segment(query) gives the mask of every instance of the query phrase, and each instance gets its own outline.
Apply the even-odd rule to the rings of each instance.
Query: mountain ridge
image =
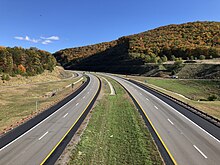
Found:
[[[67,69],[99,71],[106,71],[113,72],[117,71],[120,73],[126,72],[126,67],[128,71],[130,66],[140,66],[146,63],[162,63],[167,60],[173,60],[180,58],[187,60],[192,59],[192,60],[201,58],[200,57],[208,59],[211,58],[216,58],[220,57],[220,22],[208,21],[201,22],[197,21],[198,22],[192,22],[181,24],[174,24],[163,26],[140,33],[121,37],[119,39],[108,42],[104,42],[96,44],[80,47],[63,49],[53,54],[59,63]]]

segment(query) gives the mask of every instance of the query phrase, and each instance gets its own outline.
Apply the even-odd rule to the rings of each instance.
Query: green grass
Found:
[[[161,79],[151,78],[147,78],[147,82],[154,85],[158,86],[171,91],[181,94],[193,100],[207,99],[211,94],[215,94],[219,96],[220,99],[220,81],[216,80],[188,80],[170,79]]]
[[[162,162],[157,149],[154,143],[150,134],[145,126],[143,120],[133,104],[125,91],[120,85],[115,82],[111,81],[116,91],[117,95],[115,96],[110,96],[106,93],[98,103],[93,111],[92,116],[86,129],[84,133],[81,138],[81,140],[74,150],[72,152],[71,160],[68,164],[101,164],[102,165],[111,164],[162,164]],[[108,87],[104,85],[105,93]]]
[[[147,80],[147,85],[158,90],[163,93],[167,94],[190,105],[219,119],[220,119],[220,80],[195,80],[183,79],[185,80],[179,79],[168,79],[156,78],[148,77],[134,76],[130,76],[127,78],[131,78],[144,82]],[[218,100],[216,101],[201,101],[197,101],[201,99],[207,100],[208,97],[214,94],[218,96]],[[190,100],[184,98],[180,96],[175,94],[176,93],[181,94],[186,97],[190,99]],[[166,91],[158,88],[156,87],[160,87],[169,91]],[[176,92],[174,93],[171,92]]]

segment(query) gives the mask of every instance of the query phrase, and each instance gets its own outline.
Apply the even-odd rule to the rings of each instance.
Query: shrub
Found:
[[[171,75],[175,75],[177,73],[173,70],[172,69]]]
[[[158,64],[162,64],[163,62],[163,61],[160,57],[157,61]]]
[[[210,95],[208,98],[208,101],[214,101],[218,99],[218,96],[216,94],[212,94],[214,95]]]
[[[173,55],[171,55],[171,60],[174,61],[175,61],[176,57]]]
[[[7,74],[8,75],[4,74],[3,73],[2,78],[3,82],[5,79],[5,81],[9,81],[10,79],[9,75]]]
[[[166,57],[165,55],[161,58],[163,62],[167,62],[167,55]]]
[[[200,60],[204,60],[205,58],[205,56],[204,55],[200,55],[199,58]]]
[[[177,59],[174,63],[175,66],[181,66],[183,62],[182,59]]]
[[[145,60],[146,63],[150,63],[151,59],[152,58],[148,55],[146,55]]]

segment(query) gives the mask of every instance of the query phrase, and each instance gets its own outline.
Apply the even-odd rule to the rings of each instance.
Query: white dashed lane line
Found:
[[[157,106],[153,106],[157,109],[159,108]]]
[[[203,156],[203,157],[207,159],[207,156],[195,145],[192,146]]]
[[[62,117],[64,118],[69,114],[67,113]]]
[[[48,132],[48,131],[42,135],[38,140],[40,140],[49,133]]]
[[[76,106],[80,105],[78,104],[80,103],[76,103]]]
[[[168,120],[173,126],[174,124],[169,118]]]
[[[157,99],[157,100],[165,105],[170,108],[176,113],[180,116],[192,123],[194,125],[201,130],[211,137],[219,143],[220,143],[220,140],[218,139],[214,136],[202,128],[197,124],[190,119],[188,118],[184,115],[168,104],[162,100],[158,98],[152,94],[146,91],[140,87],[139,86],[135,86],[140,90],[141,90],[146,93],[153,97],[153,98]],[[134,85],[130,82],[127,82],[132,85]]]

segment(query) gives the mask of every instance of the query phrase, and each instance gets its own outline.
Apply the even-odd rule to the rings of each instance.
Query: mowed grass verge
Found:
[[[74,164],[102,164],[100,165],[112,164],[163,164],[162,160],[149,132],[148,131],[143,120],[128,95],[125,91],[119,84],[114,81],[110,81],[113,85],[116,91],[117,95],[115,96],[109,96],[109,92],[107,92],[107,85],[103,85],[104,91],[105,93],[101,100],[100,99],[92,112],[92,117],[91,117],[87,127],[84,132],[79,143],[76,147],[72,152],[71,160],[69,163],[70,165]]]
[[[71,78],[63,80],[61,78],[59,81],[47,82],[35,84],[28,84],[15,87],[15,86],[9,87],[0,86],[0,133],[4,133],[13,128],[28,120],[32,117],[36,115],[46,109],[52,106],[66,97],[80,86],[82,82],[77,83],[72,90],[72,86],[66,87],[70,84],[76,81],[81,78]],[[54,97],[51,93],[55,93]],[[36,101],[37,103],[37,109],[36,106]]]
[[[220,99],[220,80],[188,80],[170,79],[148,79],[149,84],[150,83],[164,88],[183,95],[187,97],[192,100],[198,101],[199,100],[207,100],[209,96],[215,94],[219,96]]]
[[[211,95],[215,94],[216,95],[220,98],[220,80],[191,80],[184,79],[186,80],[178,79],[169,79],[155,78],[136,76],[128,76],[128,78],[130,78],[141,81],[150,87],[154,88],[158,90],[163,93],[167,94],[190,105],[215,117],[219,119],[220,119],[220,102],[219,100],[215,101],[197,101],[201,99],[206,99]],[[188,98],[190,99],[187,99],[178,95],[179,94],[180,94]],[[162,90],[165,89],[167,90]]]

